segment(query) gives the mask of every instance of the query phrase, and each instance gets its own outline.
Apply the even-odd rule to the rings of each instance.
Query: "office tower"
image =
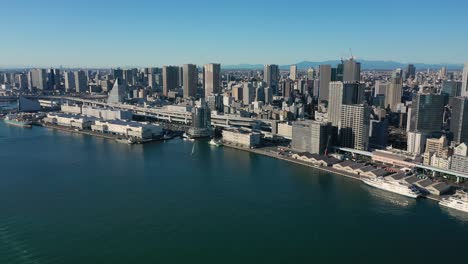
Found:
[[[153,89],[157,88],[156,87],[156,77],[154,73],[150,72],[149,72],[147,76],[148,81],[147,82],[149,87]]]
[[[31,71],[32,87],[39,90],[43,90],[47,89],[47,83],[46,81],[47,77],[46,70],[44,69],[33,69]]]
[[[386,119],[382,121],[376,120],[370,120],[369,139],[369,145],[375,148],[382,148],[382,149],[386,147],[388,143],[388,128],[389,126],[388,119]]]
[[[76,88],[75,83],[74,73],[70,71],[66,71],[65,73],[64,71],[64,79],[65,91],[68,92],[75,91]]]
[[[244,106],[245,105],[249,105],[254,101],[255,97],[255,90],[251,82],[244,82],[243,85],[243,94],[242,98]]]
[[[266,87],[265,89],[264,87],[264,96],[265,104],[271,104],[273,102],[273,98],[272,89],[270,87]]]
[[[427,135],[422,132],[418,132],[411,131],[407,132],[407,151],[412,154],[416,154],[420,155],[420,154],[424,153],[426,142]]]
[[[178,68],[178,82],[177,87],[183,87],[184,85],[184,70],[183,66]]]
[[[444,136],[443,136],[439,138],[430,138],[426,139],[425,153],[436,153],[438,157],[439,156],[442,156],[445,149],[448,145],[448,141],[446,137]]]
[[[212,94],[217,94],[221,92],[221,68],[220,64],[216,64],[210,63],[212,64],[208,64],[204,65],[204,81],[205,97],[207,97]]]
[[[352,83],[335,82],[331,82],[329,85],[328,115],[328,119],[334,127],[340,128],[341,118],[341,106],[345,104],[351,105],[355,104],[359,104],[364,102],[364,96],[365,84],[356,82]]]
[[[416,76],[416,69],[414,65],[413,64],[409,64],[407,68],[406,75],[406,79],[413,78],[417,77]]]
[[[445,80],[442,83],[441,93],[446,95],[449,97],[456,97],[461,96],[462,84],[463,83],[459,81]]]
[[[308,152],[314,154],[318,154],[322,155],[326,153],[326,149],[329,143],[331,136],[331,127],[330,123],[308,120],[306,121],[297,121],[292,123],[292,137],[291,146],[294,151],[301,152]]]
[[[450,130],[453,134],[453,141],[457,143],[468,143],[468,97],[454,97],[451,102],[452,106],[452,112],[450,124]]]
[[[55,90],[60,89],[60,84],[61,80],[60,71],[59,69],[49,69],[47,75],[47,86],[49,90]]]
[[[223,100],[223,96],[219,94],[216,94],[208,96],[207,101],[208,106],[211,112],[212,111],[216,111],[222,113],[224,109]]]
[[[184,64],[182,68],[183,76],[183,92],[184,98],[186,98],[195,97],[196,95],[197,86],[198,82],[198,73],[196,65],[192,64]]]
[[[128,69],[123,71],[123,80],[129,85],[135,85],[136,83],[136,75],[137,69]]]
[[[400,102],[401,104],[401,100],[403,92],[402,90],[403,88],[403,81],[401,76],[399,72],[394,72],[389,82],[389,83],[386,94],[385,95],[385,108],[389,107],[390,108],[392,112],[397,112],[397,107]]]
[[[26,91],[29,87],[28,82],[28,78],[27,74],[21,73],[16,76],[19,90],[22,91]]]
[[[313,68],[309,68],[307,71],[307,79],[309,80],[313,80],[314,78],[314,70]]]
[[[126,92],[127,87],[125,83],[119,78],[117,79],[116,79],[112,89],[109,94],[109,96],[107,100],[107,103],[112,104],[116,104],[125,102],[127,95],[127,90]]]
[[[319,101],[328,101],[329,99],[329,87],[332,77],[332,72],[331,65],[320,65],[319,70]]]
[[[296,84],[296,89],[297,89],[299,93],[304,94],[304,80],[300,79],[297,79]]]
[[[366,105],[342,105],[341,110],[341,127],[340,132],[341,146],[355,149],[360,150],[368,150],[369,144],[370,119],[371,109]]]
[[[87,86],[88,85],[86,75],[84,71],[80,70],[74,72],[75,88],[77,93],[87,92]]]
[[[255,101],[258,102],[260,101],[263,102],[265,101],[265,97],[264,88],[261,86],[260,86],[255,89],[256,98]]]
[[[234,97],[235,101],[239,102],[243,100],[243,86],[239,84],[238,84],[232,87],[232,89],[231,94],[232,92],[232,97]]]
[[[179,67],[175,66],[163,66],[162,72],[163,84],[163,94],[164,96],[168,96],[169,91],[173,90],[177,88],[178,76],[178,71]]]
[[[464,66],[462,78],[462,87],[461,96],[468,96],[468,61]]]
[[[284,98],[290,98],[293,90],[294,88],[294,82],[290,79],[288,78],[282,82],[282,93]]]
[[[123,80],[124,78],[124,74],[122,69],[118,68],[119,69],[114,69],[112,70],[112,74],[114,78],[114,80],[121,79],[119,80]]]
[[[340,62],[337,66],[337,68],[332,68],[332,75],[331,80],[332,82],[337,81],[344,81],[344,62],[343,60],[341,64]]]
[[[290,68],[290,73],[289,78],[294,81],[296,80],[297,76],[297,65],[291,65]]]
[[[419,93],[414,95],[412,103],[410,110],[408,114],[409,118],[408,119],[407,131],[412,131],[427,132],[427,133],[439,131],[441,130],[443,122],[444,102],[444,95],[428,94],[423,94]]]
[[[361,65],[358,61],[357,63],[353,58],[350,58],[350,59],[343,62],[343,82],[359,82],[361,78],[360,76],[361,70]],[[338,70],[337,72],[337,76],[340,74]]]
[[[382,81],[376,81],[374,87],[374,97],[376,97],[378,95],[382,95],[386,96],[388,87],[390,85],[386,82]]]
[[[275,64],[271,65],[264,65],[264,81],[266,84],[266,86],[272,88],[273,94],[276,95],[278,94],[279,71],[279,69],[278,65],[273,65]]]

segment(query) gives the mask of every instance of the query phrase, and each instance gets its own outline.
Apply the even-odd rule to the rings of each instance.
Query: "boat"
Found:
[[[32,123],[31,121],[20,118],[20,116],[12,114],[8,114],[10,115],[6,115],[3,120],[7,124],[15,126],[27,128],[31,128],[32,127]]]
[[[413,185],[408,184],[401,181],[393,180],[389,180],[382,177],[361,177],[361,180],[366,184],[373,187],[383,190],[402,195],[411,198],[417,198],[422,195],[418,188]]]
[[[210,145],[218,147],[222,145],[221,144],[215,140],[213,139],[212,138],[209,142]]]
[[[130,144],[135,144],[136,142],[131,138],[116,138],[115,141],[119,143]]]
[[[468,213],[468,193],[460,190],[458,190],[455,194],[447,198],[443,198],[439,203],[439,205],[454,209]]]

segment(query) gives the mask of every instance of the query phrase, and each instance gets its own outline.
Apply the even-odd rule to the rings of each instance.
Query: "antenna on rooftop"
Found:
[[[350,54],[350,59],[353,60],[354,60],[354,56],[353,55],[352,50],[353,49],[349,48]]]

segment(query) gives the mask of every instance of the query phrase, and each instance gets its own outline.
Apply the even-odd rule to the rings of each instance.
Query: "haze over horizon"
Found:
[[[5,37],[0,50],[0,66],[73,67],[99,67],[179,65],[190,62],[199,65],[211,62],[219,62],[225,65],[250,64],[274,64],[285,65],[308,61],[337,60],[341,57],[350,57],[350,50],[360,60],[394,61],[404,63],[449,64],[462,64],[468,60],[468,34],[460,34],[466,30],[467,23],[464,17],[468,9],[468,3],[452,0],[448,0],[441,6],[439,1],[429,0],[422,4],[409,1],[396,0],[390,5],[383,5],[374,1],[364,0],[350,2],[342,0],[327,3],[320,1],[293,0],[286,3],[277,0],[257,1],[240,0],[233,3],[218,2],[207,0],[194,1],[182,0],[177,2],[144,0],[133,4],[121,0],[109,1],[94,1],[86,0],[75,2],[52,0],[40,1],[11,1],[3,5],[3,21],[7,22],[2,32]]]

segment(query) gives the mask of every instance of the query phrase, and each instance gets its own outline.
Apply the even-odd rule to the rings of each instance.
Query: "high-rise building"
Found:
[[[414,65],[413,64],[409,64],[407,68],[406,75],[406,79],[413,78],[417,77],[416,76],[416,69]]]
[[[335,82],[331,82],[329,85],[328,115],[328,119],[334,127],[340,128],[341,120],[341,114],[342,108],[341,106],[345,104],[349,105],[360,104],[364,102],[364,96],[365,84],[357,82],[351,83]]]
[[[401,76],[399,72],[394,72],[389,82],[385,96],[385,107],[389,107],[390,108],[392,112],[397,112],[397,108],[399,103],[401,103],[403,91],[403,81]]]
[[[314,70],[313,68],[309,68],[307,71],[307,79],[309,80],[313,80],[314,78]]]
[[[243,84],[243,94],[242,98],[244,106],[245,105],[249,105],[254,101],[255,97],[255,90],[251,82],[246,82],[244,83]]]
[[[179,67],[175,66],[163,66],[162,72],[163,84],[163,95],[168,97],[169,91],[173,90],[177,88],[178,76],[178,71]]]
[[[369,144],[370,119],[371,109],[366,105],[342,105],[341,110],[341,119],[340,140],[341,146],[355,149],[360,150],[368,150]]]
[[[70,71],[66,71],[65,73],[64,71],[64,79],[65,91],[68,92],[75,91],[76,87],[75,86],[75,82],[74,73]]]
[[[182,68],[183,74],[183,92],[184,98],[195,97],[196,95],[197,86],[198,82],[198,73],[196,65],[192,64],[184,64]]]
[[[461,96],[468,96],[468,61],[464,66],[462,78],[462,87]]]
[[[114,80],[118,80],[117,79],[123,80],[124,78],[123,70],[119,68],[118,69],[114,69],[112,70],[112,74],[114,78]]]
[[[273,94],[276,95],[278,94],[279,71],[279,69],[278,65],[271,64],[273,65],[264,65],[264,81],[266,84],[266,86],[272,88]]]
[[[77,93],[82,93],[87,91],[87,80],[85,72],[81,70],[74,72],[75,88]]]
[[[48,90],[56,90],[60,89],[60,79],[61,81],[60,70],[58,69],[49,69],[47,73],[47,84]]]
[[[446,95],[450,98],[451,97],[456,97],[461,96],[462,84],[463,83],[459,81],[445,80],[442,83],[441,93],[445,94]]]
[[[211,132],[211,114],[210,109],[203,98],[197,102],[195,107],[192,110],[192,127],[188,130],[188,134],[193,138],[210,136]]]
[[[273,98],[272,89],[273,88],[267,87],[265,88],[264,89],[264,99],[265,104],[271,104],[273,102]]]
[[[386,82],[380,81],[376,81],[374,87],[374,97],[378,96],[376,95],[381,95],[386,96],[388,87],[390,85]]]
[[[290,67],[290,71],[289,78],[294,81],[296,80],[297,76],[297,65],[293,64],[295,65],[291,65]]]
[[[426,140],[427,136],[425,133],[421,132],[416,132],[411,131],[407,132],[407,151],[412,154],[421,154],[424,152],[425,148]]]
[[[308,152],[314,154],[318,154],[323,155],[326,151],[327,146],[330,142],[331,136],[331,125],[330,123],[308,120],[306,121],[297,121],[292,123],[292,140],[291,145],[292,149],[298,152]]]
[[[107,100],[107,103],[112,104],[116,104],[125,102],[127,95],[127,90],[126,92],[127,87],[125,83],[119,78],[117,79],[116,79],[112,89],[109,94],[109,96]]]
[[[443,122],[444,104],[444,95],[428,94],[423,94],[419,93],[414,95],[411,107],[408,116],[407,131],[414,131],[430,133],[433,132],[437,132],[441,130]]]
[[[219,94],[221,91],[221,68],[220,64],[216,64],[210,63],[212,64],[208,64],[204,65],[204,81],[205,97],[207,97],[212,94]]]
[[[450,124],[450,130],[453,134],[453,140],[457,143],[468,143],[468,97],[456,97],[451,100],[452,108],[452,112]]]
[[[350,58],[350,59],[343,62],[343,82],[359,82],[361,78],[360,76],[361,70],[361,65],[358,61],[357,63],[353,58]]]
[[[178,82],[177,87],[183,87],[184,85],[184,70],[183,66],[178,68]]]
[[[44,69],[33,69],[31,71],[32,87],[39,90],[46,90],[47,88],[47,77],[46,70]]]
[[[16,77],[17,81],[19,90],[22,91],[26,91],[29,87],[28,82],[28,78],[27,74],[23,73],[16,75]]]
[[[331,65],[320,65],[319,70],[319,101],[328,101],[329,99],[329,86],[332,79],[332,72]]]

